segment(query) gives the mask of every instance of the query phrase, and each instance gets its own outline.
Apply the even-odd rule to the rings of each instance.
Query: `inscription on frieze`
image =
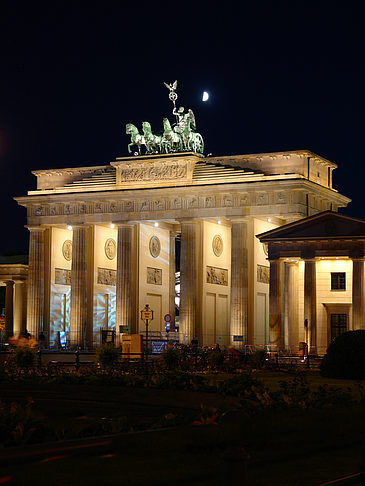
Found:
[[[171,164],[171,165],[159,167],[147,167],[125,168],[120,171],[120,178],[122,182],[145,181],[149,180],[150,181],[166,180],[177,179],[181,179],[187,177],[187,165],[177,164]]]
[[[211,266],[207,266],[206,269],[206,282],[212,284],[219,285],[228,286],[228,269],[220,268]]]
[[[162,285],[162,269],[150,267],[147,267],[147,283],[149,284]]]
[[[56,284],[65,285],[71,285],[71,270],[67,269],[57,268],[55,268],[55,282]]]
[[[258,264],[257,267],[257,282],[263,283],[265,284],[269,284],[270,278],[270,268],[271,267]]]
[[[116,285],[116,279],[117,271],[113,269],[110,269],[98,267],[97,279],[97,283],[103,285],[117,286]]]

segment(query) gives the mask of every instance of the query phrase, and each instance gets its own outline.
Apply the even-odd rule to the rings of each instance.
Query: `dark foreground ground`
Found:
[[[34,385],[1,383],[1,401],[23,402],[30,396],[34,402],[33,408],[42,420],[53,425],[62,436],[52,443],[14,448],[3,448],[0,454],[0,484],[19,485],[159,485],[227,485],[232,484],[269,485],[319,485],[335,478],[357,472],[363,451],[362,440],[365,432],[363,407],[359,405],[315,409],[269,410],[248,414],[240,407],[238,398],[226,398],[214,393],[208,393],[109,386],[63,385]],[[68,440],[77,429],[82,429],[84,423],[119,420],[125,421],[127,431],[94,440],[90,438],[84,439],[76,434],[77,439]],[[274,386],[279,377],[268,376],[267,380]],[[217,422],[210,424],[192,425],[193,422]],[[245,467],[248,471],[245,483]]]

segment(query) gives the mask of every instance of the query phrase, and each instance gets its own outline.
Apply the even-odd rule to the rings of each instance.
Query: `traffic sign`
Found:
[[[171,322],[171,316],[170,314],[166,314],[164,317],[165,322]]]
[[[149,308],[149,304],[148,306],[147,304],[143,310],[141,310],[141,319],[144,320],[153,320],[153,311]]]

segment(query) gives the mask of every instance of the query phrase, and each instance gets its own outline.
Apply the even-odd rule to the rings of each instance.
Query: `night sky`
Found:
[[[1,65],[0,79],[0,160],[2,227],[0,242],[0,252],[28,247],[25,212],[11,199],[37,187],[31,170],[107,164],[118,156],[126,156],[129,138],[125,133],[125,123],[132,122],[140,128],[142,121],[150,121],[154,132],[162,132],[162,118],[168,116],[173,122],[172,107],[163,83],[178,80],[178,104],[193,110],[206,145],[205,154],[224,155],[308,149],[338,164],[339,168],[334,172],[334,187],[353,200],[344,214],[365,218],[362,204],[364,107],[364,20],[360,10],[361,2],[255,2],[249,7],[242,2],[222,2],[219,9],[211,2],[129,2],[129,6],[101,2],[93,8],[86,2],[50,2],[46,7],[30,2],[25,7],[19,2],[2,2],[0,15]],[[211,94],[208,103],[200,100],[205,89]]]

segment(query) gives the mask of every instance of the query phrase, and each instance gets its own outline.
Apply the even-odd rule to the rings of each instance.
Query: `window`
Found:
[[[333,340],[343,333],[347,331],[347,314],[331,314],[331,340]]]
[[[346,290],[346,273],[344,272],[331,272],[331,290]]]

